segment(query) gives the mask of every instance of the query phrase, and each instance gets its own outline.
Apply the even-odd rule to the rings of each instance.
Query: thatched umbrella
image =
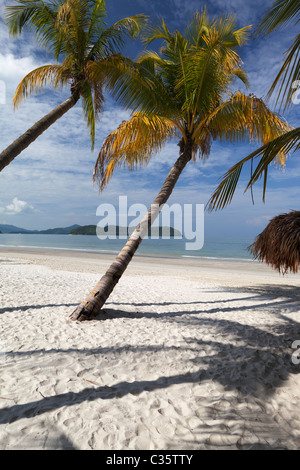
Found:
[[[300,263],[300,211],[293,211],[289,213],[278,215],[272,219],[262,233],[257,236],[254,243],[249,248],[250,252],[254,255],[254,258],[264,262],[272,266],[272,268],[277,270],[283,274],[287,273],[289,270],[294,273],[298,272],[298,268]]]

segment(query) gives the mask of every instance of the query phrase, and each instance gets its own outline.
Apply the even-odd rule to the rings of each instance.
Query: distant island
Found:
[[[30,230],[14,226],[15,225],[0,224],[0,229],[1,233],[6,234],[8,233],[13,234],[68,234],[71,230],[81,226],[77,224],[67,227],[61,228],[57,228],[42,230]]]
[[[70,230],[68,233],[70,235],[96,235],[96,225],[87,225],[85,226],[79,226]]]
[[[81,226],[77,224],[67,227],[60,227],[51,229],[41,230],[30,230],[18,227],[11,225],[4,224],[0,224],[0,234],[52,234],[56,235],[60,234],[65,235],[97,235],[97,225],[89,225]],[[151,235],[160,237],[164,236],[177,237],[181,238],[182,234],[177,230],[172,227],[161,226],[163,227],[151,227]],[[119,236],[121,231],[121,234],[127,233],[127,237],[131,234],[135,227],[125,228],[127,227],[114,226],[112,225],[104,227],[104,233],[107,233],[107,235],[114,235]]]
[[[164,226],[160,227],[151,227],[151,235],[156,236],[163,237],[161,236],[180,237],[181,239],[182,235],[181,232],[177,230],[172,227],[167,227]],[[69,231],[69,235],[97,235],[97,225],[88,225],[86,226],[80,226]],[[126,227],[115,226],[105,226],[103,229],[104,233],[107,233],[107,235],[114,235],[119,236],[121,231],[121,234],[127,233],[127,237],[132,233],[135,228],[131,227],[126,229]]]

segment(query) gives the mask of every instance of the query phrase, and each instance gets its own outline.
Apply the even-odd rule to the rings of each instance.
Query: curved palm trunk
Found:
[[[18,155],[34,141],[49,127],[61,117],[75,105],[79,99],[79,96],[73,95],[56,107],[49,113],[36,123],[17,139],[3,151],[0,155],[0,171],[2,171],[4,167],[10,164],[14,158]]]
[[[80,320],[78,321],[90,320],[96,316],[99,312],[121,277],[139,246],[144,236],[148,233],[149,229],[159,214],[163,206],[167,201],[170,196],[179,177],[186,165],[192,159],[192,149],[189,145],[179,157],[170,171],[161,189],[153,203],[124,246],[116,258],[104,275],[88,295],[84,301],[83,300],[70,316],[71,320]]]

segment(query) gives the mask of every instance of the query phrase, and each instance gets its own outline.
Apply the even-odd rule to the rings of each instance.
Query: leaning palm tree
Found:
[[[255,170],[251,172],[251,177],[245,189],[245,191],[253,187],[254,184],[263,177],[263,202],[265,199],[265,195],[267,183],[267,177],[269,165],[273,162],[285,165],[285,160],[284,156],[291,152],[296,152],[300,147],[300,127],[297,127],[267,143],[244,158],[231,167],[222,178],[218,186],[212,195],[209,201],[208,206],[210,210],[216,210],[225,208],[231,202],[237,186],[242,169],[246,163],[251,162],[251,169],[253,168],[253,164],[258,160]],[[286,54],[284,62],[273,83],[266,97],[269,98],[278,90],[275,104],[279,104],[279,108],[287,109],[292,105],[295,88],[299,88],[300,80],[300,61],[299,57],[300,49],[300,34],[298,34]],[[264,36],[282,27],[292,23],[298,24],[300,20],[300,4],[299,0],[276,0],[267,12],[261,21],[255,34]]]
[[[172,138],[177,139],[179,147],[179,156],[169,173],[161,189],[148,211],[108,270],[84,300],[71,315],[72,320],[87,320],[93,318],[99,312],[121,277],[141,242],[171,194],[177,181],[186,165],[191,161],[195,161],[198,155],[201,159],[209,157],[212,140],[216,138],[234,140],[247,138],[266,142],[288,130],[286,124],[268,109],[262,101],[253,96],[247,96],[239,92],[233,94],[229,89],[234,79],[238,78],[247,84],[246,74],[241,65],[241,59],[235,50],[247,40],[249,27],[237,29],[233,18],[210,20],[205,11],[195,15],[183,35],[178,31],[171,33],[164,22],[149,26],[144,38],[146,46],[156,39],[160,39],[164,42],[159,54],[148,50],[140,56],[135,66],[124,70],[124,63],[120,65],[119,73],[113,67],[109,76],[110,87],[114,90],[114,95],[119,102],[132,109],[132,116],[107,137],[99,153],[94,172],[94,180],[99,183],[101,191],[106,186],[116,168],[124,165],[132,169],[140,165],[146,165],[152,155],[161,149],[163,144]],[[97,69],[90,71],[97,80]]]
[[[146,18],[143,14],[122,19],[110,26],[105,24],[106,11],[105,0],[16,0],[14,5],[6,8],[5,17],[12,35],[17,37],[25,28],[34,33],[39,45],[46,49],[48,53],[52,53],[57,61],[61,58],[61,64],[44,65],[32,71],[24,77],[18,86],[13,101],[15,108],[31,93],[40,91],[47,85],[57,88],[66,86],[70,86],[70,97],[37,122],[0,154],[0,171],[6,166],[50,126],[74,106],[81,97],[84,116],[89,128],[93,149],[95,137],[95,121],[104,103],[103,90],[105,79],[105,65],[108,59],[114,58],[116,62],[125,59],[119,54],[119,50],[124,44],[127,36],[133,37],[137,36]],[[98,68],[100,80],[95,81],[91,76],[90,72],[91,64]]]

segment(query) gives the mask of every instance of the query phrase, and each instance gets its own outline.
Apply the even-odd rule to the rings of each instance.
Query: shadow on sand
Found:
[[[75,348],[63,350],[59,349],[24,351],[7,353],[8,357],[34,356],[34,354],[48,355],[78,353],[92,356],[106,354],[112,351],[120,356],[127,351],[139,353],[150,351],[157,352],[168,349],[187,349],[194,353],[191,363],[198,368],[195,372],[160,377],[155,380],[143,380],[130,382],[118,382],[111,386],[87,387],[77,393],[69,392],[47,397],[24,404],[17,404],[1,409],[0,423],[10,423],[25,418],[37,416],[52,410],[56,410],[63,407],[77,405],[86,401],[103,400],[123,397],[129,394],[138,395],[144,391],[150,392],[155,390],[164,389],[176,384],[199,383],[209,380],[217,381],[227,390],[236,390],[243,396],[252,396],[266,403],[279,386],[280,388],[291,374],[299,373],[300,365],[294,364],[291,358],[294,351],[292,345],[295,340],[300,340],[300,323],[288,317],[290,313],[300,312],[300,294],[296,286],[286,286],[269,285],[237,289],[223,289],[228,293],[236,294],[249,292],[247,305],[222,307],[222,312],[233,312],[237,311],[249,314],[254,310],[272,309],[274,319],[280,318],[281,323],[271,327],[267,331],[258,327],[246,325],[234,320],[214,318],[213,313],[221,311],[217,306],[205,310],[201,310],[202,300],[192,303],[200,307],[192,310],[185,309],[183,305],[192,305],[188,302],[183,304],[179,311],[157,313],[150,311],[117,310],[107,307],[95,321],[100,323],[116,318],[131,320],[155,319],[159,322],[176,322],[208,328],[213,328],[216,333],[214,341],[207,341],[198,337],[185,338],[185,345],[175,346],[154,345],[142,346],[127,345],[115,348],[95,348],[80,350]],[[174,305],[168,302],[131,304],[146,309],[154,305]],[[215,301],[219,303],[241,301],[241,297],[235,299],[233,295],[233,299]],[[209,355],[200,355],[199,351],[205,351],[208,345],[213,352]],[[18,307],[22,309],[45,307],[37,306]],[[257,444],[257,448],[265,448],[261,444]],[[219,342],[220,334],[225,341]],[[251,304],[251,298],[256,301]],[[227,338],[233,338],[231,343]],[[75,304],[66,304],[67,307]]]

